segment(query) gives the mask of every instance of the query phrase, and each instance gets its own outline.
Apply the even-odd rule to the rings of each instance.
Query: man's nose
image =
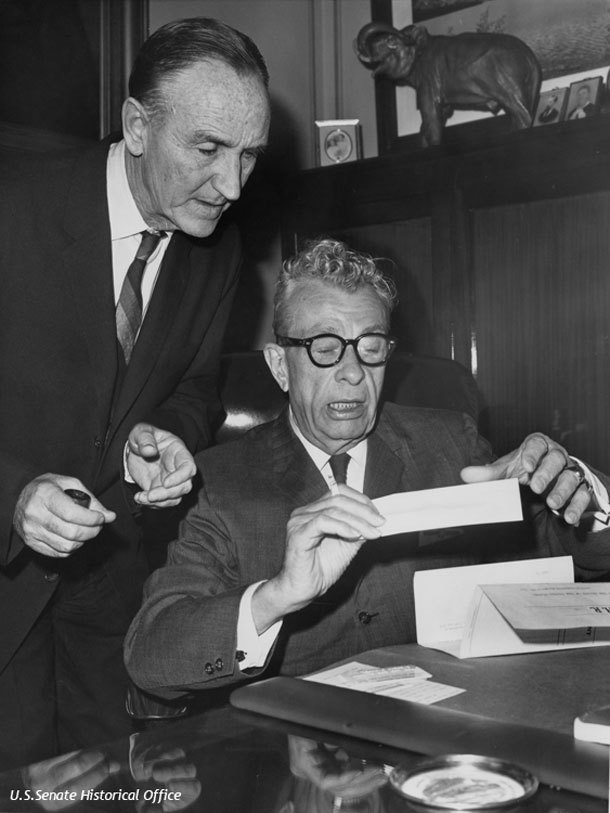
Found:
[[[364,370],[362,365],[357,356],[355,347],[350,344],[345,350],[343,357],[337,366],[336,371],[337,380],[345,380],[354,385],[360,383],[364,376]]]
[[[217,167],[212,181],[215,191],[228,201],[234,202],[238,200],[240,196],[242,188],[242,173],[240,156],[225,155]]]

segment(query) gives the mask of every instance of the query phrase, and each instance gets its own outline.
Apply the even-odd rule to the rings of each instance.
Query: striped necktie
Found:
[[[339,484],[346,484],[346,477],[347,469],[350,459],[350,455],[346,452],[341,454],[330,456],[329,461],[332,472],[336,483]]]
[[[116,309],[117,337],[122,349],[126,364],[129,364],[132,353],[142,321],[142,297],[141,286],[143,274],[147,263],[164,233],[153,233],[146,231],[142,233],[142,239],[136,255],[129,268],[122,286]]]

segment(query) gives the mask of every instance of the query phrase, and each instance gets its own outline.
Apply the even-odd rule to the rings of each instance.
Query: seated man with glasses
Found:
[[[599,510],[607,493],[599,478],[575,464],[563,448],[540,432],[529,436],[517,450],[496,461],[471,418],[455,412],[379,404],[385,365],[396,343],[389,334],[390,315],[395,299],[394,286],[378,269],[374,260],[331,239],[312,244],[284,266],[276,289],[274,326],[277,340],[264,348],[265,361],[278,384],[289,395],[289,406],[274,422],[255,428],[239,440],[204,451],[197,460],[204,482],[197,503],[181,526],[180,537],[170,547],[167,565],[152,575],[146,585],[144,603],[127,636],[125,650],[127,667],[139,687],[169,699],[193,690],[220,687],[263,674],[300,675],[374,647],[415,641],[412,581],[415,570],[469,563],[474,560],[465,538],[446,540],[418,534],[380,538],[384,520],[370,500],[391,493],[454,485],[461,482],[516,477],[530,490],[540,555],[571,553],[583,561],[579,576],[594,577],[610,567],[609,531],[587,533],[585,520],[576,528],[585,511]],[[493,558],[493,540],[486,536],[487,555]]]

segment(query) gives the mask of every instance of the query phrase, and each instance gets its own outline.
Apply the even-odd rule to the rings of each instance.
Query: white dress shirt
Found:
[[[125,142],[121,141],[110,146],[107,162],[107,196],[112,246],[112,260],[115,306],[118,302],[123,283],[130,265],[135,257],[141,241],[141,232],[149,229],[138,209],[128,183],[125,161]],[[169,243],[169,236],[160,241],[147,263],[142,280],[143,318],[149,304],[157,279],[162,260]]]

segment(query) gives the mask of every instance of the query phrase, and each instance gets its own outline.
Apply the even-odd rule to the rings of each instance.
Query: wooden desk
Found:
[[[232,695],[231,702],[238,707],[424,754],[459,753],[480,753],[516,762],[529,769],[544,783],[603,798],[608,798],[608,746],[575,741],[572,734],[573,719],[579,713],[596,706],[610,703],[610,648],[605,647],[557,652],[461,660],[414,644],[370,651],[354,659],[374,665],[416,664],[431,672],[435,680],[466,689],[465,693],[429,706],[288,678],[274,678],[239,689]]]

